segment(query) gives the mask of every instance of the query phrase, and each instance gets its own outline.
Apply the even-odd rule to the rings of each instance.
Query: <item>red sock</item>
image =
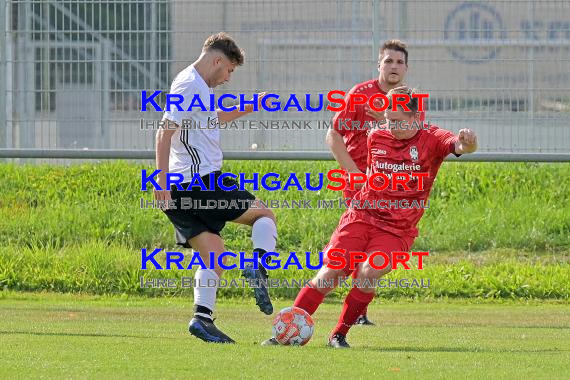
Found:
[[[368,305],[374,299],[375,292],[366,293],[355,287],[350,291],[345,300],[338,324],[333,331],[333,335],[339,333],[346,336],[349,330]]]
[[[357,277],[357,270],[354,270],[352,273],[351,277],[354,279],[358,278]],[[364,309],[359,316],[362,315],[367,315],[368,304]]]
[[[316,289],[310,286],[306,286],[300,291],[295,300],[294,306],[301,308],[311,315],[315,312],[324,299],[325,295]]]

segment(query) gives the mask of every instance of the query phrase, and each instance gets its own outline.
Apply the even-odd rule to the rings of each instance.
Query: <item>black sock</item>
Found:
[[[202,320],[211,322],[212,320],[212,315],[213,311],[208,308],[204,306],[198,305],[194,305],[194,317],[195,317]]]

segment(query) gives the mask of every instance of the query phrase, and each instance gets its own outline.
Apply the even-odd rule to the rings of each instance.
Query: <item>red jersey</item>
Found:
[[[386,189],[381,191],[372,189],[367,182],[353,198],[360,201],[360,205],[353,208],[352,212],[356,212],[359,218],[392,233],[414,237],[418,235],[417,225],[424,212],[423,207],[415,207],[403,208],[389,207],[387,202],[380,203],[383,207],[377,207],[379,201],[399,201],[406,200],[411,205],[414,200],[421,206],[421,200],[426,207],[427,202],[434,180],[441,165],[446,156],[455,152],[455,144],[458,139],[453,133],[432,125],[429,129],[421,129],[410,139],[400,140],[396,139],[389,130],[381,129],[372,130],[368,138],[368,178],[375,173],[384,173],[389,177],[401,173],[408,173],[411,179],[405,183],[411,189],[406,191],[400,183],[394,191],[392,188],[393,179],[389,180],[389,185]],[[429,177],[422,178],[423,190],[418,189],[420,179],[412,177],[412,173],[428,173]],[[384,180],[380,177],[373,180],[375,185],[382,187]],[[372,207],[366,204],[364,200],[368,200]]]
[[[368,105],[364,104],[351,105],[350,96],[348,95],[357,93],[365,95],[368,99],[377,93],[386,94],[380,87],[377,79],[373,79],[362,83],[357,84],[346,94],[345,99],[347,105],[344,110],[337,112],[332,120],[334,130],[338,132],[343,138],[348,152],[360,171],[366,172],[368,152],[366,148],[367,140],[368,135],[373,128],[364,127],[368,121],[372,127],[374,123],[378,124],[377,120],[367,115],[366,112]],[[357,192],[346,189],[344,193],[346,197],[351,197]],[[425,112],[421,112],[420,121],[424,122],[425,116]],[[354,107],[355,111],[349,111],[351,107]],[[348,176],[343,176],[346,180]]]

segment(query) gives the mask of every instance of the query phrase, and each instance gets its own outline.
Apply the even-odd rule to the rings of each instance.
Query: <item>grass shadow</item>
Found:
[[[459,352],[482,353],[538,353],[561,352],[570,352],[570,350],[565,350],[553,348],[545,349],[500,349],[478,348],[456,347],[421,347],[406,346],[402,347],[371,347],[361,348],[365,350],[383,352],[433,352],[450,353]]]
[[[20,331],[6,331],[0,330],[0,335],[25,335],[48,336],[62,336],[75,337],[92,337],[115,338],[127,338],[150,339],[184,339],[182,338],[170,337],[146,336],[134,335],[120,334],[98,333],[82,333],[60,332],[42,332]]]

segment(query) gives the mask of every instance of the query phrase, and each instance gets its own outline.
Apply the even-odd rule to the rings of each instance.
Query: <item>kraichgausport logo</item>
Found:
[[[368,105],[373,111],[383,112],[391,105],[391,111],[397,111],[399,105],[404,112],[411,112],[407,105],[411,98],[418,98],[418,112],[424,111],[423,99],[428,99],[429,94],[393,94],[391,103],[385,94],[379,93],[375,94],[370,97],[360,93],[355,93],[346,95],[345,91],[334,90],[327,93],[326,98],[329,104],[324,107],[324,94],[317,94],[319,104],[313,108],[314,95],[304,93],[305,107],[302,107],[296,94],[290,94],[286,100],[283,107],[280,95],[272,93],[266,94],[260,106],[266,111],[270,112],[295,110],[300,111],[319,112],[324,109],[335,112],[344,110],[348,107],[349,111],[354,112],[357,105]],[[209,94],[208,99],[203,99],[196,93],[189,102],[180,94],[166,94],[166,103],[163,110],[155,100],[163,92],[158,90],[150,94],[143,89],[141,101],[141,112],[146,112],[149,106],[158,112],[178,110],[191,112],[196,109],[203,111],[216,111],[216,109],[226,112],[238,110],[243,112],[246,105],[252,105],[254,112],[260,111],[259,107],[260,101],[259,94],[253,94],[253,99],[247,100],[248,96],[244,94],[224,94],[216,99],[215,94]],[[228,107],[223,104],[226,99],[239,100],[239,106],[233,105]],[[382,106],[378,106],[375,101],[381,99]],[[337,95],[342,97],[332,97]],[[185,109],[183,104],[187,104]],[[338,106],[331,105],[338,104]]]

